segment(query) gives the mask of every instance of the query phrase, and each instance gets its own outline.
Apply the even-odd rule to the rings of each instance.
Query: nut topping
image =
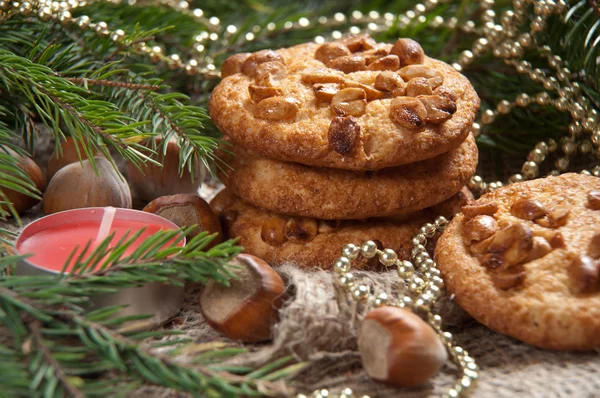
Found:
[[[568,269],[569,275],[573,283],[574,291],[577,293],[590,293],[598,291],[600,278],[600,262],[593,260],[591,257],[583,255],[578,255],[571,262]]]
[[[350,73],[359,71],[366,70],[366,60],[364,57],[357,55],[350,55],[333,59],[327,63],[328,67],[339,70],[345,73]]]
[[[544,216],[549,213],[542,203],[534,199],[521,199],[513,204],[510,209],[511,214],[519,218],[527,220],[533,220]]]
[[[534,237],[541,237],[545,239],[550,244],[553,249],[558,248],[562,248],[566,247],[563,235],[559,231],[545,230],[537,230],[533,232]]]
[[[286,224],[285,220],[281,218],[276,216],[272,216],[266,220],[263,224],[261,228],[261,239],[269,245],[278,247],[282,245],[286,241],[285,230]]]
[[[596,259],[600,259],[600,232],[598,232],[592,237],[588,250],[588,255],[593,258]]]
[[[318,83],[313,85],[313,89],[318,100],[326,102],[330,102],[335,94],[340,90],[340,84],[334,83]]]
[[[524,224],[520,223],[514,223],[496,232],[491,243],[488,247],[488,253],[482,257],[482,264],[488,268],[494,269],[498,268],[507,269],[519,264],[525,261],[533,247],[533,234],[530,228]]]
[[[412,97],[416,97],[420,95],[431,95],[433,92],[431,87],[429,84],[428,79],[421,77],[417,77],[419,78],[414,78],[409,81],[406,86],[406,96]]]
[[[424,105],[427,111],[427,122],[438,124],[442,123],[451,118],[456,111],[456,103],[447,98],[436,95],[420,95],[418,98]]]
[[[339,227],[342,221],[338,220],[320,220],[318,224],[318,232],[319,234],[324,233],[328,233],[335,232]]]
[[[434,69],[428,66],[422,65],[411,65],[401,68],[398,72],[406,82],[414,78],[419,77],[423,77],[428,79],[436,77],[441,75],[441,73]]]
[[[346,45],[338,42],[331,42],[323,44],[316,50],[315,55],[315,59],[322,62],[326,64],[331,60],[342,56],[346,56],[351,54],[351,52]]]
[[[391,93],[395,97],[399,96],[403,96],[405,93],[406,84],[402,78],[396,73],[390,71],[386,71],[377,75],[375,80],[374,87],[379,90],[385,91]]]
[[[291,242],[296,243],[303,243],[312,241],[318,233],[318,228],[317,221],[312,218],[298,218],[294,217],[294,218],[289,219],[285,226],[285,235],[287,239]]]
[[[357,52],[369,50],[375,48],[377,44],[376,41],[366,34],[347,38],[343,41],[351,52]]]
[[[260,85],[251,84],[248,88],[250,96],[253,102],[257,103],[264,99],[276,96],[280,96],[284,93],[280,88],[276,87],[258,86]]]
[[[400,66],[400,61],[396,55],[388,55],[380,58],[376,60],[369,64],[368,69],[371,70],[376,70],[380,71],[387,70],[393,71],[397,70]]]
[[[275,121],[285,120],[294,118],[299,108],[298,101],[293,98],[277,96],[264,99],[257,104],[255,111],[255,116],[258,118]]]
[[[271,86],[275,85],[278,81],[284,79],[287,74],[287,70],[286,66],[282,63],[277,61],[273,61],[269,62],[265,62],[258,65],[255,70],[255,80],[257,84],[265,86]]]
[[[596,190],[593,190],[588,193],[587,200],[587,207],[593,210],[600,210],[600,191]]]
[[[461,210],[464,215],[466,219],[470,219],[476,216],[481,215],[487,215],[492,216],[498,211],[498,206],[496,202],[480,203],[475,202],[470,204],[469,204],[462,207]]]
[[[365,58],[367,63],[367,65],[369,65],[374,62],[381,58],[386,56],[389,55],[387,50],[384,48],[376,48],[378,49],[374,49],[363,52],[362,54]]]
[[[524,262],[529,262],[545,256],[546,254],[550,253],[553,249],[549,242],[544,238],[540,236],[533,236],[533,245],[532,249],[527,258]]]
[[[436,89],[437,87],[441,86],[444,80],[444,79],[443,75],[440,74],[438,75],[428,79],[428,82],[432,89]]]
[[[344,156],[349,155],[355,152],[360,142],[360,126],[352,116],[341,116],[333,118],[328,131],[328,136],[329,146],[336,152]]]
[[[252,54],[246,59],[242,65],[241,69],[242,73],[250,77],[254,76],[256,69],[258,65],[266,62],[275,61],[281,62],[283,64],[285,63],[281,55],[275,51],[271,50],[262,50]]]
[[[241,72],[242,68],[242,64],[246,61],[247,58],[251,56],[251,53],[240,53],[231,56],[224,61],[221,67],[221,77],[224,78],[232,75]]]
[[[334,112],[339,115],[349,115],[358,117],[365,113],[367,101],[366,98],[366,94],[364,90],[359,88],[346,88],[341,90],[334,95],[331,102],[331,107]]]
[[[410,39],[405,38],[401,38],[396,41],[389,54],[398,55],[401,66],[405,66],[415,64],[422,64],[424,61],[424,54],[423,50],[419,44],[415,41]]]
[[[512,288],[517,287],[523,284],[525,280],[526,276],[525,271],[522,266],[507,271],[495,272],[491,274],[493,285],[499,289],[504,290],[508,290]]]
[[[433,93],[442,97],[445,97],[455,102],[458,100],[458,95],[451,89],[445,86],[440,86],[435,89]]]
[[[540,218],[535,219],[535,223],[541,226],[549,228],[556,228],[564,225],[567,223],[570,212],[570,207],[562,205],[555,208],[548,214]]]
[[[469,244],[473,241],[481,241],[493,235],[496,231],[498,227],[496,220],[492,217],[488,215],[479,215],[468,221],[465,225],[465,232],[467,240]]]
[[[345,82],[345,86],[348,87],[359,88],[364,90],[366,94],[367,101],[372,101],[378,99],[384,98],[384,93],[366,84],[352,80],[348,79]]]
[[[421,101],[412,97],[395,97],[390,104],[390,119],[394,122],[404,127],[411,129],[416,129],[421,128],[425,125],[425,121],[427,117],[427,110]]]
[[[326,69],[315,68],[311,68],[306,70],[302,72],[302,81],[306,83],[312,84],[317,83],[344,83],[345,80],[343,76]]]

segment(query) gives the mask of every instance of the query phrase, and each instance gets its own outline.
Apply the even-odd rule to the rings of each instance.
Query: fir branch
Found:
[[[66,77],[66,80],[70,81],[77,84],[83,84],[86,88],[88,84],[89,85],[96,85],[106,87],[112,87],[125,88],[133,90],[143,90],[156,91],[162,88],[158,85],[144,84],[139,84],[127,82],[114,81],[110,80],[102,79],[94,79],[75,77]]]

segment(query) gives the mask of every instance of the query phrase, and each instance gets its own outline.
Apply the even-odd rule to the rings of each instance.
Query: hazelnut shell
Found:
[[[10,156],[17,159],[17,163],[21,170],[25,172],[31,179],[37,189],[41,192],[43,192],[46,186],[46,180],[39,166],[29,157],[20,155],[10,149],[5,148],[6,153]],[[40,199],[26,195],[26,194],[9,189],[2,189],[2,192],[6,195],[6,199],[12,203],[17,213],[21,214],[22,213],[39,203]],[[1,209],[8,211],[8,207],[4,207],[0,205]]]

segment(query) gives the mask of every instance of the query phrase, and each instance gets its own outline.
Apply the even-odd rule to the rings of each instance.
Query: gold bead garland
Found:
[[[412,240],[411,256],[412,261],[400,260],[395,252],[390,249],[379,250],[374,241],[367,241],[359,247],[353,244],[346,244],[342,250],[342,256],[334,262],[333,267],[339,285],[345,290],[354,301],[365,303],[378,307],[385,305],[408,309],[422,316],[432,327],[445,345],[451,359],[460,369],[459,381],[443,396],[448,398],[462,396],[469,390],[478,376],[478,367],[472,357],[462,348],[454,343],[452,333],[442,330],[442,318],[434,312],[433,308],[436,301],[440,296],[443,282],[436,264],[431,258],[426,248],[427,241],[443,231],[449,222],[443,217],[439,215],[433,223],[425,223]],[[396,298],[389,297],[385,292],[373,292],[369,285],[357,283],[351,271],[351,263],[360,255],[364,258],[371,258],[378,257],[379,262],[386,267],[396,267],[399,278],[399,290],[402,294]],[[353,397],[351,389],[345,388],[337,396],[326,390],[315,390],[312,396],[320,398],[329,397]],[[308,398],[304,395],[300,394],[295,398]]]

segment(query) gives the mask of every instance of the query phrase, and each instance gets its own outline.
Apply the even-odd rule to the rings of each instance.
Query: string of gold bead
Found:
[[[442,329],[442,318],[434,311],[434,304],[441,294],[443,282],[435,262],[426,249],[427,241],[443,231],[448,224],[448,220],[440,215],[433,223],[425,223],[411,241],[412,247],[410,256],[413,261],[400,260],[396,252],[390,249],[379,250],[374,241],[367,241],[359,247],[353,244],[346,244],[342,250],[342,256],[337,259],[333,265],[339,285],[348,292],[352,299],[360,303],[366,303],[375,307],[380,307],[385,305],[408,309],[423,317],[434,329],[445,346],[451,359],[460,369],[459,381],[444,396],[448,398],[458,397],[466,393],[478,377],[478,367],[473,358],[469,356],[468,352],[456,344],[451,333]],[[351,263],[360,257],[368,259],[377,257],[380,263],[387,267],[396,267],[399,278],[399,286],[400,296],[396,298],[389,297],[385,292],[375,292],[366,284],[357,283],[354,276],[351,272]],[[312,393],[314,398],[349,398],[353,396],[351,389],[346,388],[336,395],[327,390],[318,390]],[[302,393],[296,398],[307,398]]]

